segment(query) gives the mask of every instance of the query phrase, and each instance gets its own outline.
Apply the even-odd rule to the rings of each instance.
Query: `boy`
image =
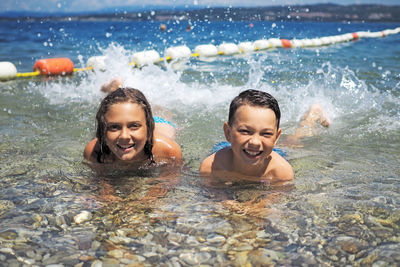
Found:
[[[228,122],[225,122],[223,128],[226,139],[231,145],[226,147],[207,157],[202,163],[200,167],[200,173],[206,176],[222,178],[241,178],[259,181],[263,181],[267,180],[271,182],[286,181],[294,179],[294,174],[291,165],[281,156],[273,150],[278,141],[281,134],[281,128],[279,128],[281,114],[278,103],[275,98],[265,92],[250,89],[243,92],[233,99],[230,105]],[[291,142],[295,143],[298,139],[305,135],[309,135],[305,129],[312,128],[315,122],[319,120],[323,126],[329,126],[329,120],[324,117],[320,106],[314,104],[306,114],[299,128],[294,135],[289,138]]]

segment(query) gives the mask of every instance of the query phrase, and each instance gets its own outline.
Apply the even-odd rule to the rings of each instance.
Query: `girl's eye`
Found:
[[[111,124],[113,125],[108,125],[107,130],[111,131],[115,131],[120,129],[119,125],[115,125]]]
[[[128,128],[132,129],[136,129],[140,127],[140,124],[136,123],[134,123],[128,126],[130,127]]]

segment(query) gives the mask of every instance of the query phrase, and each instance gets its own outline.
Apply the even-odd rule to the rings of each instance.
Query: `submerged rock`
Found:
[[[74,217],[74,221],[76,224],[80,224],[87,221],[91,220],[92,216],[93,215],[89,212],[87,211],[83,211]]]

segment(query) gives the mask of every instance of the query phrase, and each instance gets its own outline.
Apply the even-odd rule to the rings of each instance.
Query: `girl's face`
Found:
[[[267,108],[250,106],[251,105],[244,105],[239,107],[235,113],[234,121],[232,126],[228,126],[227,122],[224,126],[225,136],[232,146],[234,164],[235,168],[251,172],[254,168],[254,171],[261,170],[268,164],[268,158],[279,138],[281,131],[277,129],[277,122],[275,114],[271,109]]]
[[[110,107],[105,116],[107,130],[106,139],[106,143],[107,145],[115,156],[117,161],[143,161],[147,159],[144,151],[144,147],[147,140],[147,129],[145,113],[143,109],[140,105],[132,103],[118,103],[110,106]]]

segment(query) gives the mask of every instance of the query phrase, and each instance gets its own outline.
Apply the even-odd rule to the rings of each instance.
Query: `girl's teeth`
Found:
[[[133,143],[132,145],[120,145],[118,144],[119,147],[123,149],[127,149],[128,148],[133,147]]]

